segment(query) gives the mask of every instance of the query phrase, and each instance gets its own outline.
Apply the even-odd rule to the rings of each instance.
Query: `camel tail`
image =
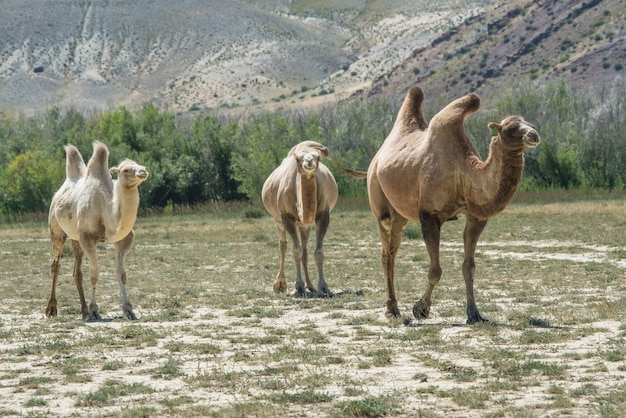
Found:
[[[422,104],[424,100],[424,92],[418,85],[411,88],[407,94],[399,112],[396,124],[400,123],[404,129],[409,131],[420,130],[425,130],[429,127],[424,117],[422,109]]]
[[[87,165],[87,176],[95,176],[106,179],[108,175],[110,177],[108,166],[108,162],[109,152],[108,148],[103,143],[97,142],[93,142],[93,154],[89,161]]]
[[[74,182],[81,178],[85,176],[86,172],[86,166],[82,156],[79,151],[75,146],[69,144],[65,146],[66,156],[66,178]]]
[[[361,171],[353,170],[343,167],[341,168],[349,175],[357,179],[363,179],[367,178],[367,171]]]

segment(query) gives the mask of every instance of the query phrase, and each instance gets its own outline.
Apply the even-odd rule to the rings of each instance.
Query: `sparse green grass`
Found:
[[[301,416],[312,410],[329,417],[440,416],[451,410],[461,416],[617,416],[625,409],[626,303],[624,244],[626,233],[626,202],[596,199],[589,201],[552,198],[547,202],[529,200],[514,204],[489,223],[477,247],[475,289],[478,306],[490,323],[465,326],[465,288],[461,274],[463,218],[442,226],[441,261],[444,275],[434,292],[430,318],[420,322],[412,318],[412,306],[425,290],[428,258],[421,238],[404,240],[396,260],[396,291],[403,318],[391,320],[384,316],[385,295],[377,228],[366,205],[341,204],[333,214],[325,245],[325,276],[336,297],[321,299],[273,294],[272,285],[278,269],[277,235],[270,216],[248,217],[239,210],[222,213],[202,211],[139,218],[136,227],[136,246],[127,259],[128,292],[140,320],[133,322],[122,319],[112,246],[99,246],[100,278],[97,297],[105,321],[83,324],[71,272],[72,256],[64,256],[58,289],[59,317],[47,320],[43,314],[49,293],[50,250],[44,223],[36,222],[0,226],[0,294],[4,295],[0,316],[0,416],[89,415],[96,407],[102,416]],[[294,263],[289,256],[286,266],[291,293],[294,280]],[[316,279],[315,262],[309,261],[311,276]],[[56,410],[60,400],[72,410]],[[527,406],[517,403],[523,396]]]

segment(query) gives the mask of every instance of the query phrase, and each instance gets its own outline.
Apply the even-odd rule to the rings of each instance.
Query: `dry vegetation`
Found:
[[[59,292],[59,317],[51,320],[43,316],[49,289],[50,245],[43,222],[0,224],[0,291],[3,296],[0,317],[0,416],[374,416],[489,417],[579,416],[618,417],[626,410],[625,273],[626,202],[622,199],[567,200],[560,194],[552,202],[515,203],[489,223],[477,250],[477,300],[490,324],[465,326],[464,287],[461,275],[463,221],[444,224],[442,236],[442,265],[445,275],[436,289],[430,319],[419,322],[410,317],[411,307],[424,289],[428,259],[417,226],[410,224],[397,261],[397,292],[404,320],[390,321],[384,317],[385,296],[375,223],[364,202],[341,202],[333,213],[326,241],[326,278],[338,297],[322,299],[275,295],[271,289],[278,262],[274,226],[271,217],[247,218],[235,207],[139,218],[136,244],[127,261],[129,290],[139,321],[122,319],[112,248],[100,247],[101,277],[99,302],[104,321],[83,323],[71,274],[71,257],[64,257]],[[287,262],[289,277],[295,277],[292,262]]]

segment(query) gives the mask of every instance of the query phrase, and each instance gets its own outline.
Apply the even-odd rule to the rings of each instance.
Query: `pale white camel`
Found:
[[[83,320],[95,320],[100,318],[96,301],[96,287],[99,275],[99,271],[96,254],[96,243],[104,241],[115,244],[116,252],[117,276],[121,292],[123,313],[129,319],[136,319],[126,292],[126,273],[124,267],[125,259],[134,241],[133,227],[136,219],[139,202],[138,186],[147,179],[148,173],[144,167],[127,158],[119,166],[108,169],[108,161],[109,151],[104,144],[95,142],[93,146],[93,154],[87,166],[78,149],[72,145],[66,145],[66,180],[53,197],[49,214],[49,231],[53,246],[53,260],[51,265],[52,289],[46,312],[48,316],[57,316],[56,284],[60,268],[60,259],[62,250],[67,237],[71,238],[74,255],[74,269],[73,274],[80,300]],[[89,277],[91,285],[91,300],[88,308],[85,300],[81,267],[83,254],[86,254],[89,261]],[[118,178],[114,181],[110,174],[116,174]]]
[[[323,274],[323,263],[324,259],[323,240],[330,222],[330,212],[335,206],[338,196],[338,187],[330,170],[320,161],[320,157],[328,157],[328,148],[314,141],[304,141],[291,149],[287,156],[265,181],[262,191],[262,200],[265,207],[274,218],[279,232],[280,266],[273,288],[275,292],[286,292],[287,286],[284,269],[287,246],[286,233],[290,236],[293,242],[293,256],[296,266],[296,278],[295,289],[297,294],[304,295],[306,290],[301,274],[301,263],[303,268],[307,288],[319,296],[332,294],[328,287]],[[318,273],[318,287],[316,291],[309,278],[307,245],[310,228],[314,223],[316,227],[316,246],[314,254]]]
[[[378,222],[380,239],[382,243],[382,261],[387,287],[387,316],[400,316],[395,293],[394,278],[395,258],[401,243],[403,229],[409,220],[419,222],[430,259],[427,290],[413,308],[413,315],[419,319],[429,317],[432,292],[442,275],[439,258],[440,230],[443,222],[456,219],[459,214],[465,214],[463,275],[465,280],[468,324],[485,321],[481,316],[476,305],[473,288],[475,267],[474,255],[478,239],[489,219],[503,210],[511,200],[522,177],[524,163],[523,150],[538,146],[540,138],[535,128],[519,116],[508,116],[499,123],[489,123],[488,127],[494,132],[487,160],[481,160],[464,129],[464,120],[479,108],[480,100],[476,94],[469,94],[452,102],[433,117],[429,127],[422,114],[423,91],[415,86],[408,93],[390,133],[369,165],[367,173],[347,170],[360,178],[367,177],[368,195],[371,208]]]

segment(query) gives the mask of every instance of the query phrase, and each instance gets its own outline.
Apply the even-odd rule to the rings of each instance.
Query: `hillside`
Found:
[[[625,8],[622,0],[509,1],[467,0],[463,1],[407,0],[338,1],[242,0],[193,0],[137,2],[126,0],[95,1],[56,0],[40,1],[5,0],[0,18],[0,112],[11,115],[36,113],[56,105],[84,110],[114,108],[122,104],[133,109],[147,102],[179,112],[207,108],[236,109],[257,109],[280,106],[308,106],[349,97],[382,94],[402,95],[408,86],[421,82],[433,90],[455,96],[471,90],[481,92],[519,81],[564,79],[582,85],[612,82],[626,72],[621,66],[626,60]]]
[[[622,0],[545,0],[541,1],[517,1],[496,7],[493,11],[468,19],[461,25],[448,31],[425,47],[416,49],[411,57],[384,77],[376,81],[370,93],[402,94],[406,87],[415,83],[425,84],[435,91],[445,92],[447,96],[455,97],[473,90],[486,95],[497,94],[498,89],[519,85],[540,85],[548,81],[564,80],[571,86],[592,89],[610,85],[619,80],[623,81],[626,71],[623,66],[626,62],[626,6]]]

